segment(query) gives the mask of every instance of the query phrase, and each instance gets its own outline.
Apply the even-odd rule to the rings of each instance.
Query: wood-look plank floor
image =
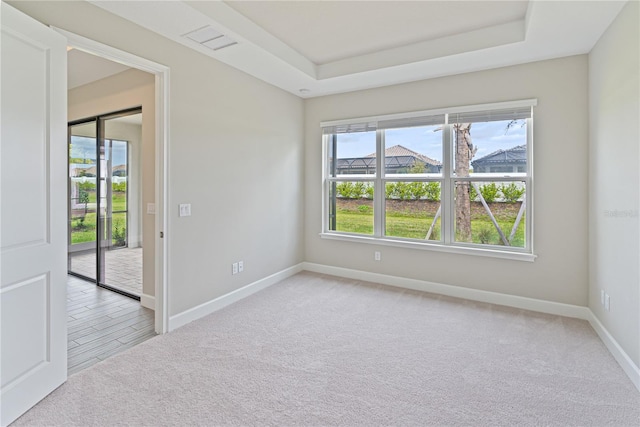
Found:
[[[72,276],[68,276],[67,287],[68,339],[68,375],[73,374],[111,356],[136,345],[154,336],[154,311],[141,306],[138,301],[99,287],[94,284]]]

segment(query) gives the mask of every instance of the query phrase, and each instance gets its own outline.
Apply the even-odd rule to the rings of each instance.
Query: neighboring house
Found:
[[[501,149],[487,155],[471,162],[473,168],[473,172],[478,173],[501,173],[505,172],[522,173],[526,172],[526,145],[520,145],[505,150]]]
[[[84,168],[76,166],[72,171],[72,176],[77,176],[96,177],[97,171],[97,166],[91,166]],[[112,176],[123,177],[127,177],[126,165],[117,165],[112,168]]]
[[[112,168],[112,176],[122,177],[126,177],[127,175],[126,165],[117,165]]]
[[[430,158],[400,145],[395,145],[385,150],[385,169],[386,173],[407,173],[416,166],[422,167],[424,172],[435,173],[440,172],[442,166],[441,162]],[[376,161],[375,152],[364,157],[352,158],[342,158],[337,160],[337,174],[371,174],[375,173]]]

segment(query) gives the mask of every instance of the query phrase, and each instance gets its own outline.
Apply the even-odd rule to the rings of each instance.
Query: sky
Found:
[[[472,124],[470,133],[472,142],[478,149],[474,160],[501,149],[506,149],[516,146],[526,144],[526,128],[519,123],[507,129],[508,121],[496,121],[494,122],[480,122]],[[421,127],[394,129],[386,130],[385,139],[386,149],[395,145],[400,145],[436,160],[442,161],[442,133],[437,126],[425,126]],[[374,132],[343,134],[338,134],[338,158],[364,157],[375,152],[375,130]]]
[[[96,153],[96,142],[95,138],[72,136],[71,150],[70,155],[71,158],[83,158],[92,159],[95,165]],[[114,143],[112,153],[113,157],[112,166],[126,165],[127,159],[126,142],[113,140]]]

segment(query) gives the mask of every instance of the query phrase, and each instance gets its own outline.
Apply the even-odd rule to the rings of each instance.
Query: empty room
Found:
[[[11,1],[2,1],[1,282],[0,289],[1,425],[31,426],[180,425],[594,425],[638,426],[640,422],[640,11],[639,1]],[[99,257],[80,278],[68,258],[72,245],[110,254],[140,253],[135,281],[121,261],[110,261],[121,283],[138,282],[134,292],[114,285],[108,295],[80,290],[78,283],[101,270]],[[108,135],[102,122],[136,112],[126,125],[138,129],[135,137]],[[92,216],[95,224],[90,241],[72,241]],[[108,144],[131,147],[116,160],[104,153]],[[70,129],[89,120],[95,124],[91,138]],[[72,148],[89,140],[93,158]]]

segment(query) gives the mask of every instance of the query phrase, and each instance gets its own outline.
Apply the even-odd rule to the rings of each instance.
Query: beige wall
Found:
[[[53,2],[11,2],[14,6],[41,21],[167,66],[171,69],[170,83],[168,175],[169,193],[168,229],[169,315],[175,315],[303,261],[303,103],[301,99],[84,2]],[[178,218],[179,203],[192,203],[192,217]],[[244,273],[231,276],[231,263],[244,260]]]
[[[583,55],[561,59],[356,92],[311,99],[305,105],[306,172],[305,237],[307,261],[322,264],[441,283],[583,306],[587,305],[587,163],[588,141],[587,85],[587,57]],[[321,144],[320,121],[412,111],[460,105],[488,103],[537,97],[538,105],[534,110],[534,165],[535,181],[534,232],[535,252],[538,256],[535,262],[525,262],[321,239]],[[382,261],[374,262],[374,250],[382,251]]]
[[[155,216],[146,214],[146,203],[154,203],[155,197],[155,76],[138,70],[128,70],[116,75],[70,90],[68,94],[68,120],[70,121],[112,112],[129,108],[141,106],[143,111],[142,128],[141,161],[138,166],[140,170],[142,197],[141,203],[138,207],[142,220],[143,260],[143,294],[150,296],[155,296],[155,272],[154,268],[155,252]]]
[[[589,306],[637,366],[640,366],[640,220],[638,214],[640,207],[640,149],[640,34],[639,3],[634,1],[628,3],[597,44],[589,55],[590,139],[590,229],[590,267]],[[610,295],[610,311],[605,311],[600,302],[601,289]]]

